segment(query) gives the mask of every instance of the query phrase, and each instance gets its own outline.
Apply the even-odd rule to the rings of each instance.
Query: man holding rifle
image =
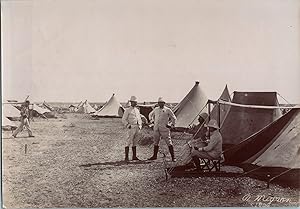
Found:
[[[30,103],[29,100],[26,100],[24,104],[22,106],[21,113],[20,111],[21,117],[21,122],[19,126],[14,132],[12,136],[15,138],[16,138],[17,134],[21,132],[22,131],[24,126],[25,126],[28,132],[29,136],[30,137],[34,137],[31,130],[29,122],[29,118],[30,114],[29,107]]]

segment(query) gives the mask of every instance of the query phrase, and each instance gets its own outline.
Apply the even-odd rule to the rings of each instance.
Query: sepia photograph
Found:
[[[1,6],[1,160],[1,207],[6,209],[15,208],[190,208],[213,207],[300,207],[300,0],[295,0],[0,0]]]

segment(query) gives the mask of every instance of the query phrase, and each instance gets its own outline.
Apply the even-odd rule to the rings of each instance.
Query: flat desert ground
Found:
[[[35,138],[28,138],[25,130],[16,138],[12,138],[10,131],[2,131],[2,171],[3,201],[6,208],[62,208],[82,207],[86,208],[111,207],[179,207],[240,206],[277,206],[299,206],[299,189],[285,187],[272,183],[268,189],[265,182],[247,177],[234,178],[224,177],[169,178],[166,182],[163,166],[163,161],[161,155],[157,161],[146,161],[152,154],[152,145],[141,145],[137,147],[138,157],[145,161],[124,163],[124,148],[126,141],[126,131],[123,127],[120,118],[102,118],[93,121],[89,115],[71,113],[56,119],[36,119],[31,124]],[[184,142],[174,139],[176,153],[178,156],[183,143]],[[167,160],[171,164],[169,154],[165,143],[161,142],[162,150],[168,153]],[[285,202],[271,201],[271,197],[289,199]],[[257,200],[257,197],[264,197],[264,199]],[[27,149],[25,154],[25,145]]]

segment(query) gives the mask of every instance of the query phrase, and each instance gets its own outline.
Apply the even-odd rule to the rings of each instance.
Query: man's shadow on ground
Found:
[[[127,161],[122,160],[122,161],[106,162],[101,163],[85,164],[78,166],[81,167],[85,167],[98,166],[102,166],[109,165],[114,166],[131,165],[148,164],[152,162],[150,161],[145,160],[135,161]]]

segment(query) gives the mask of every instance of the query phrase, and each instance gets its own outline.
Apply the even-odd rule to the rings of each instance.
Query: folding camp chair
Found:
[[[224,158],[223,154],[217,159],[212,159],[200,158],[200,162],[201,170],[205,172],[212,172],[214,170],[218,172],[219,172],[221,168],[221,164],[224,160]]]

